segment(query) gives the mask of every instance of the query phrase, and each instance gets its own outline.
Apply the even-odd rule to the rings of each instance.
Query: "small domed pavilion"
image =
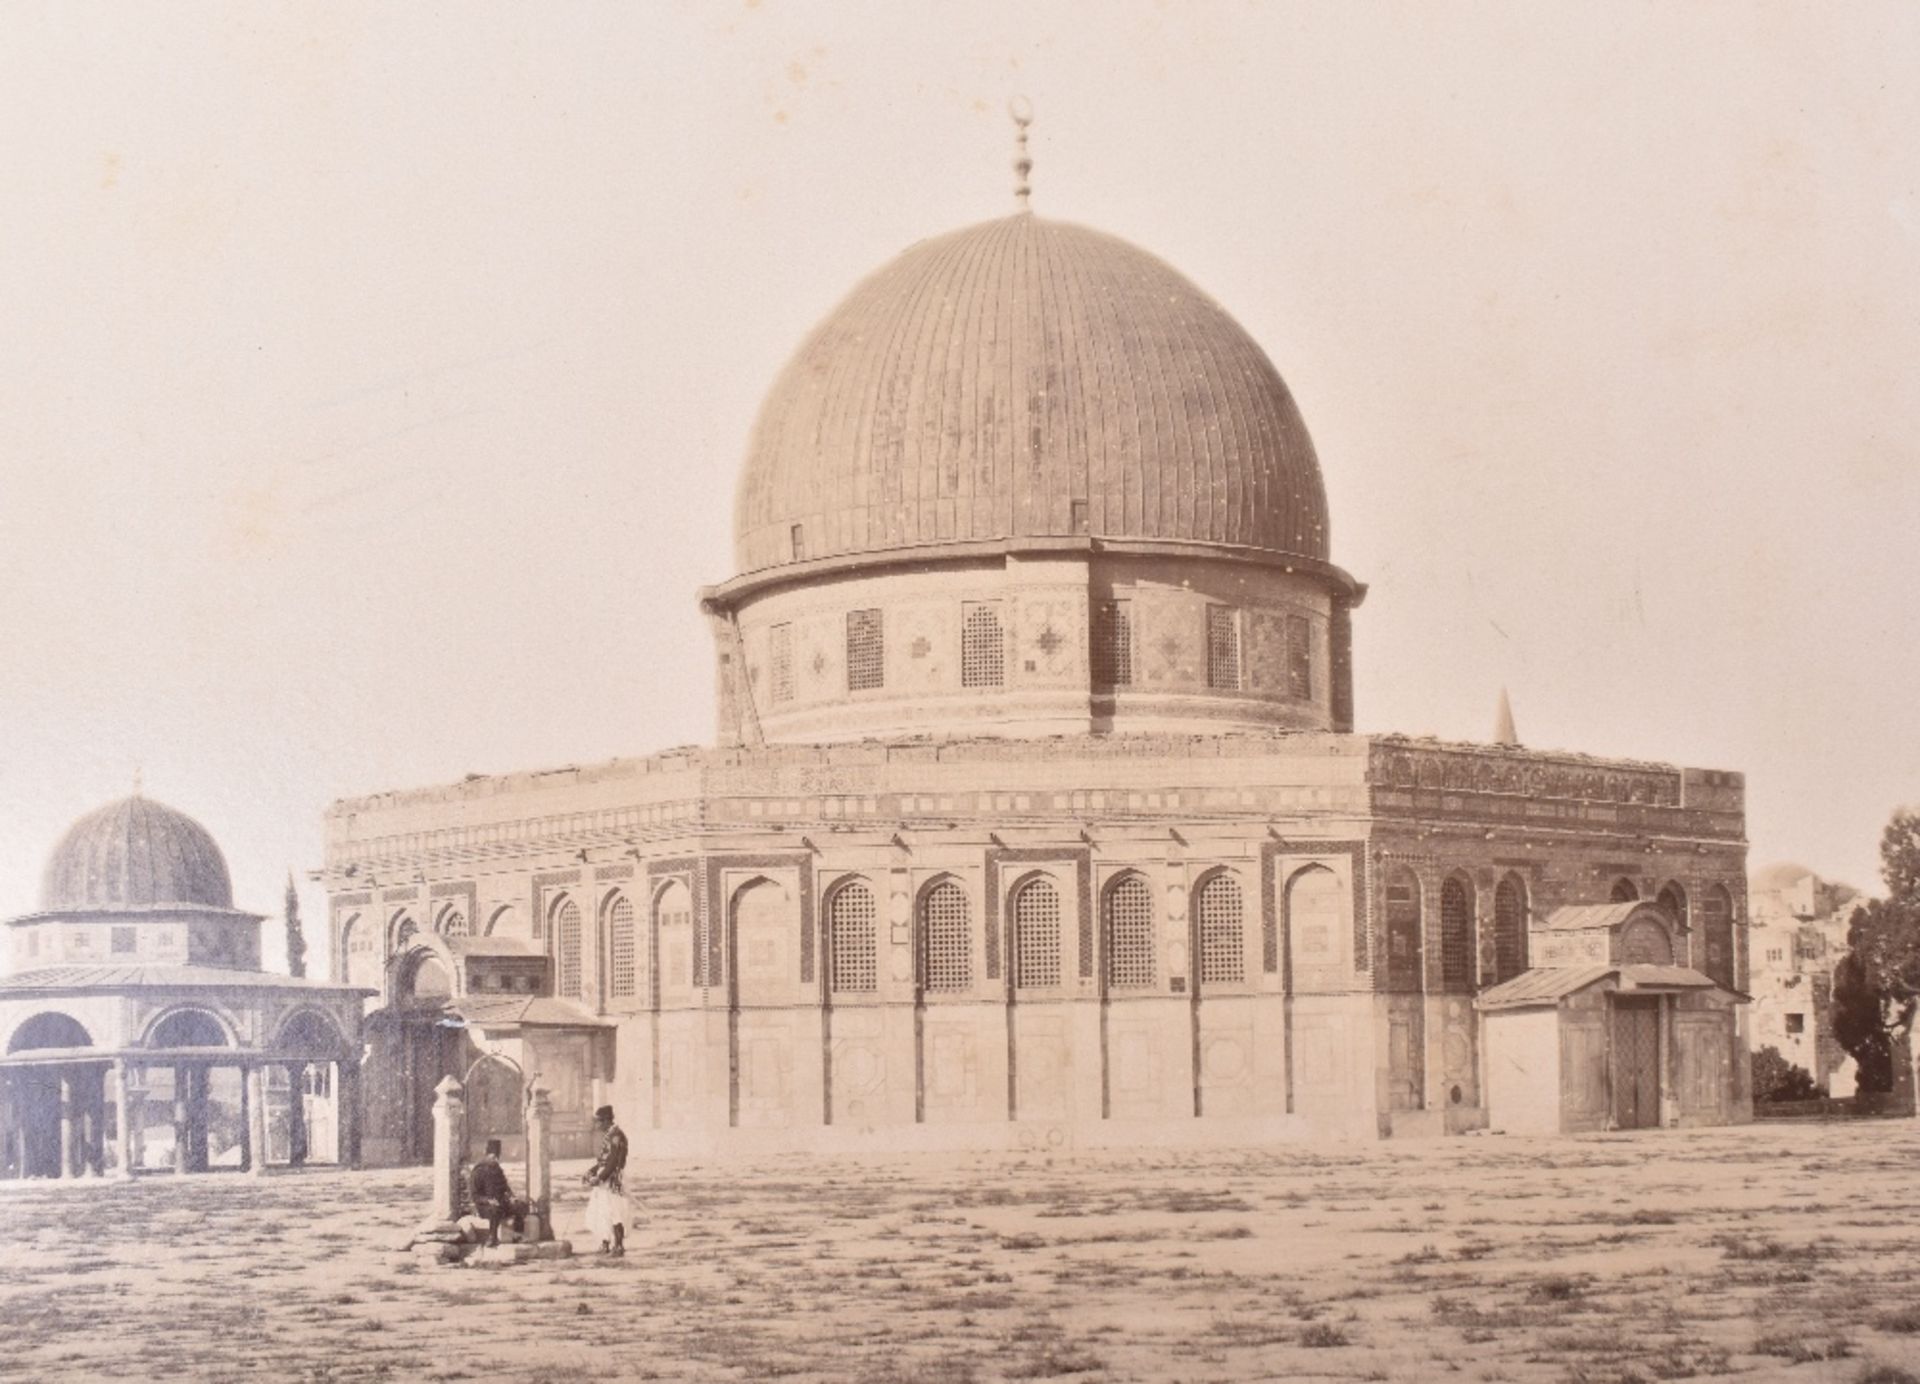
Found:
[[[45,870],[41,910],[9,921],[11,968],[0,982],[0,1172],[10,1178],[233,1168],[262,1172],[270,1161],[353,1161],[357,1155],[356,1098],[363,989],[265,972],[261,967],[260,915],[235,909],[226,862],[209,832],[187,815],[136,794],[79,819],[57,846]]]

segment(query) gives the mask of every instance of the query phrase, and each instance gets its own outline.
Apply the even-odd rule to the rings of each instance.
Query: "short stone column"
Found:
[[[437,1221],[450,1221],[456,1218],[460,1201],[460,1135],[464,1125],[464,1103],[461,1083],[449,1074],[435,1087],[435,1100],[432,1108],[433,1128],[433,1191],[432,1218]]]
[[[77,1143],[75,1125],[76,1116],[74,1084],[70,1073],[63,1071],[59,1077],[60,1143],[59,1179],[65,1180],[76,1176]]]
[[[115,1122],[116,1157],[115,1176],[128,1178],[136,1165],[136,1143],[133,1126],[135,1099],[130,1087],[130,1075],[124,1059],[116,1059],[109,1068],[107,1076],[108,1096],[114,1106]]]
[[[186,1065],[176,1064],[174,1071],[174,1099],[173,1120],[175,1133],[174,1172],[182,1174],[188,1171],[189,1163],[190,1119],[190,1073]]]
[[[544,1086],[534,1085],[529,1092],[526,1121],[527,1157],[526,1192],[530,1207],[527,1229],[529,1239],[543,1241],[553,1239],[551,1211],[552,1178],[550,1137],[552,1117],[550,1093]]]
[[[246,1090],[247,1120],[248,1170],[252,1176],[263,1176],[267,1170],[268,1161],[266,1081],[264,1065],[255,1063],[244,1068],[244,1078]]]

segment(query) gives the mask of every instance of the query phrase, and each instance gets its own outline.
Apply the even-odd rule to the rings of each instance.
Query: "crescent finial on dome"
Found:
[[[1017,176],[1015,195],[1019,211],[1030,211],[1030,200],[1031,189],[1029,177],[1033,164],[1028,148],[1028,126],[1032,123],[1033,113],[1031,102],[1024,96],[1017,95],[1008,102],[1008,112],[1016,126],[1016,156],[1012,164]]]

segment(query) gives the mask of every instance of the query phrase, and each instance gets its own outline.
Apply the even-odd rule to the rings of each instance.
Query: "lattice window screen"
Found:
[[[794,696],[794,680],[792,650],[792,631],[789,623],[772,626],[770,633],[771,688],[770,693],[773,703],[791,702]]]
[[[1093,640],[1093,680],[1098,685],[1112,687],[1130,687],[1134,681],[1133,650],[1133,623],[1130,600],[1117,600],[1099,604],[1095,609]]]
[[[1014,901],[1013,926],[1014,981],[1016,989],[1055,987],[1061,984],[1061,913],[1058,893],[1049,881],[1035,880],[1023,887]]]
[[[456,908],[447,910],[442,916],[440,929],[443,935],[451,937],[465,937],[469,935],[469,925],[467,917],[462,910]]]
[[[637,992],[637,952],[634,908],[625,894],[616,896],[607,913],[609,936],[609,993],[616,998],[632,998]]]
[[[929,890],[922,902],[922,919],[924,983],[928,991],[952,992],[967,991],[971,986],[971,941],[968,902],[962,888],[947,880]]]
[[[582,993],[583,975],[581,914],[576,904],[568,898],[554,914],[558,976],[557,994],[567,998],[579,998]]]
[[[1005,640],[998,606],[990,603],[978,603],[965,606],[962,633],[962,687],[999,687],[1004,681]]]
[[[843,993],[869,993],[877,991],[877,912],[873,894],[864,884],[854,883],[834,894],[830,907],[831,983],[833,991]]]
[[[1464,883],[1458,879],[1449,879],[1443,884],[1440,901],[1441,923],[1441,966],[1443,990],[1450,993],[1469,993],[1473,990],[1474,972],[1474,924],[1472,900]]]
[[[1286,620],[1288,696],[1308,701],[1312,696],[1312,661],[1310,628],[1307,620],[1300,616],[1288,616]]]
[[[1203,885],[1196,902],[1200,947],[1200,978],[1203,984],[1236,983],[1244,981],[1245,972],[1242,892],[1236,880],[1225,874],[1214,876]]]
[[[1494,983],[1504,982],[1528,969],[1528,945],[1525,897],[1519,881],[1511,876],[1501,882],[1495,893],[1495,947],[1496,973],[1493,979]]]
[[[884,685],[884,645],[882,612],[878,608],[850,611],[847,617],[847,684],[850,691],[878,689]]]
[[[1108,890],[1105,900],[1105,920],[1108,985],[1115,987],[1150,987],[1155,981],[1154,946],[1154,920],[1151,892],[1144,879],[1136,875],[1124,878]]]
[[[1207,613],[1208,687],[1236,691],[1241,685],[1238,613],[1234,608],[1223,606],[1209,606]]]

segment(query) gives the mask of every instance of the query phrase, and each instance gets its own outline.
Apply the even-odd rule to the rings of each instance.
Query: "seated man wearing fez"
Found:
[[[524,1234],[528,1203],[513,1198],[508,1178],[499,1161],[502,1142],[498,1139],[488,1139],[484,1157],[473,1167],[471,1175],[471,1192],[476,1213],[488,1221],[489,1231],[486,1246],[498,1246],[499,1226],[503,1220],[510,1220],[515,1234]]]

